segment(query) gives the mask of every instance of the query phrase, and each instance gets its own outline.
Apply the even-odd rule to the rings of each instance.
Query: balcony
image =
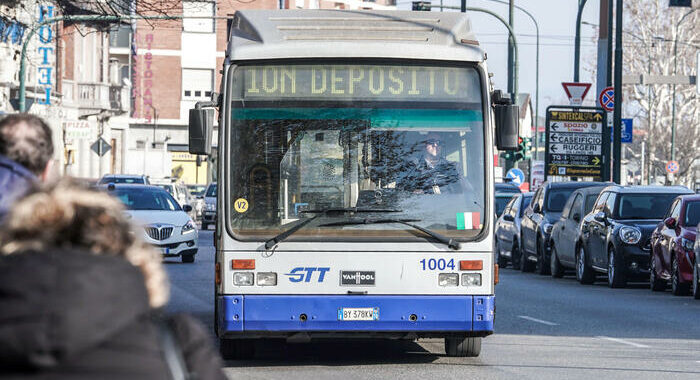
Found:
[[[68,80],[63,80],[64,101],[64,105],[77,107],[81,113],[87,113],[104,110],[111,111],[118,114],[128,112],[130,107],[129,88],[125,86],[117,85],[112,85],[105,83],[78,83]]]

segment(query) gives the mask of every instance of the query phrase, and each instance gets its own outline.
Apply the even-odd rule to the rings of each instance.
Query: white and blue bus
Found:
[[[478,46],[467,15],[456,13],[340,11],[245,11],[235,13],[223,70],[221,94],[190,111],[190,151],[195,154],[210,153],[214,108],[219,112],[216,242],[215,328],[224,357],[250,355],[254,340],[273,338],[301,342],[315,339],[380,337],[394,339],[444,338],[448,356],[479,356],[482,337],[494,333],[494,287],[497,276],[493,258],[493,144],[504,150],[517,148],[517,107],[491,86],[483,52]]]

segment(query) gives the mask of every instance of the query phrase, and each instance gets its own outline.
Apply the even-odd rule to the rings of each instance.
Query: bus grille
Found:
[[[155,240],[164,240],[170,237],[173,231],[173,227],[146,227],[145,230],[148,236]]]

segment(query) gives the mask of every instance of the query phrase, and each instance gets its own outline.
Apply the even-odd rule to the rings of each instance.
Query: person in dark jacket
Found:
[[[44,180],[48,172],[52,156],[54,152],[51,131],[48,125],[39,117],[28,114],[13,114],[0,119],[0,222],[10,206],[34,187],[39,180]]]
[[[443,142],[438,134],[431,132],[423,142],[424,146],[422,154],[418,157],[413,158],[409,163],[409,167],[402,180],[401,187],[405,190],[418,194],[440,194],[444,192],[456,192],[455,186],[459,183],[460,178],[455,164],[442,157],[441,153]]]
[[[140,240],[126,218],[120,202],[106,194],[86,189],[62,181],[48,189],[33,192],[14,205],[0,234],[0,378],[37,379],[172,379],[174,372],[165,355],[166,349],[162,339],[163,325],[168,327],[190,379],[224,379],[221,360],[211,344],[211,339],[198,322],[188,316],[178,315],[167,318],[159,316],[159,311],[168,301],[168,283],[160,255]]]

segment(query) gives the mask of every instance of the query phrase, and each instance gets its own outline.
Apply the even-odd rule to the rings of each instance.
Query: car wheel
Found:
[[[616,253],[614,247],[610,246],[608,250],[608,283],[609,287],[614,288],[623,288],[626,286],[625,269],[622,261],[622,257]]]
[[[650,258],[650,287],[652,291],[664,291],[666,287],[666,282],[658,277],[656,267],[656,262],[653,253]]]
[[[558,258],[557,250],[553,241],[550,243],[551,247],[550,266],[550,270],[552,277],[557,278],[563,278],[565,269]]]
[[[693,268],[693,287],[692,285],[693,296],[696,300],[700,299],[700,271],[698,271],[697,263],[694,263]]]
[[[672,275],[671,286],[672,294],[676,296],[684,296],[688,294],[689,290],[689,284],[681,282],[680,275],[679,264],[677,259],[673,257],[672,266]]]
[[[514,241],[513,246],[511,250],[511,260],[512,268],[515,270],[521,270],[521,259],[520,250],[519,250],[517,241]]]
[[[184,263],[193,263],[195,260],[195,255],[193,254],[185,254],[181,255],[181,261]]]
[[[537,253],[536,272],[540,275],[546,275],[550,274],[549,271],[549,265],[545,262],[546,258],[546,250],[542,241],[538,236],[537,247]]]
[[[244,339],[227,339],[219,338],[219,348],[222,358],[226,360],[241,359],[249,359],[254,357],[255,349],[252,340]]]
[[[449,337],[445,339],[445,350],[448,357],[478,357],[480,354],[482,337],[453,338]]]
[[[497,257],[497,263],[500,269],[501,268],[506,268],[508,264],[508,259],[502,255],[501,254],[501,249],[500,251],[498,240],[496,239],[494,244]]]
[[[582,284],[592,284],[595,279],[595,275],[592,268],[588,264],[586,255],[585,250],[581,244],[578,248],[578,251],[576,255],[576,276],[578,281]]]

